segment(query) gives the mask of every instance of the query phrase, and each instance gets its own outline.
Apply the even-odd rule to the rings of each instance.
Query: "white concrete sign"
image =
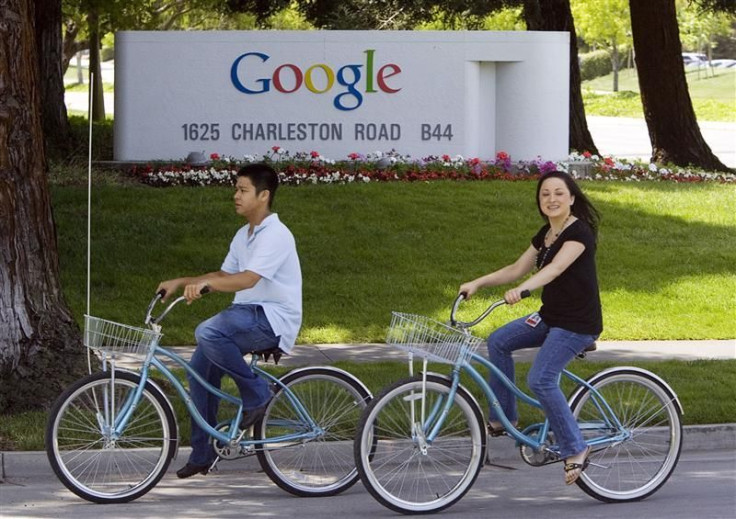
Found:
[[[502,150],[516,160],[561,160],[568,154],[569,33],[542,32],[232,31],[217,32],[118,32],[115,41],[115,160],[183,159],[192,150],[241,158],[247,154],[262,155],[276,145],[291,152],[315,151],[331,159],[346,159],[348,154],[393,150],[419,158],[446,154],[489,159]]]

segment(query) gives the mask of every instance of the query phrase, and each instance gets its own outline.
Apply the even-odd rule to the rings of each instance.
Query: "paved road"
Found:
[[[360,483],[339,496],[328,498],[297,498],[277,488],[259,469],[255,460],[251,458],[232,463],[214,475],[177,480],[172,469],[153,490],[133,503],[114,505],[93,505],[75,496],[49,475],[11,479],[0,485],[0,516],[11,518],[95,518],[102,517],[127,518],[156,517],[193,518],[216,517],[287,517],[303,519],[324,517],[377,518],[401,517],[374,501]],[[684,519],[700,518],[704,519],[731,518],[736,510],[736,453],[731,450],[684,452],[676,470],[668,482],[655,494],[644,501],[626,504],[604,504],[592,499],[575,486],[567,487],[563,484],[561,467],[557,464],[538,468],[529,467],[518,458],[486,466],[471,490],[460,502],[437,517],[470,519],[496,517],[547,518],[593,517],[603,519],[618,519],[625,517]]]

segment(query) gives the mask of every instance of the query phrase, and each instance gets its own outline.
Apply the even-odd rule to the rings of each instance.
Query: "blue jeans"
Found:
[[[233,379],[240,393],[244,410],[249,411],[262,405],[270,398],[271,392],[268,382],[254,374],[242,356],[249,351],[260,351],[278,346],[280,340],[275,335],[262,308],[257,305],[241,305],[233,305],[200,324],[195,331],[197,346],[188,364],[210,384],[219,389],[223,375],[227,374]],[[214,427],[217,423],[217,414],[219,398],[205,389],[193,376],[188,375],[190,394],[194,405],[208,424]],[[191,440],[192,452],[189,458],[189,463],[200,465],[210,464],[215,460],[215,454],[209,441],[209,435],[191,418]]]
[[[559,386],[559,375],[565,367],[574,357],[597,339],[597,335],[578,334],[561,328],[547,326],[540,318],[534,327],[527,319],[534,320],[535,313],[508,323],[495,331],[488,338],[489,360],[511,380],[516,380],[512,352],[516,350],[530,348],[540,348],[528,374],[527,381],[529,388],[536,396],[549,420],[551,429],[555,433],[562,460],[585,450],[586,446],[577,423]],[[518,415],[515,395],[492,375],[489,380],[489,385],[497,397],[501,408],[510,422],[518,421]],[[492,405],[489,418],[493,421],[499,421],[498,414]]]

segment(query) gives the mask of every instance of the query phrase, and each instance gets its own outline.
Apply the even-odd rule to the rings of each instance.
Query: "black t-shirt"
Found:
[[[563,230],[548,250],[544,244],[544,238],[550,228],[549,224],[544,225],[532,239],[532,245],[538,252],[537,265],[540,269],[549,264],[567,240],[582,243],[585,247],[584,252],[558,277],[543,287],[542,294],[542,306],[539,312],[543,320],[548,326],[562,328],[576,333],[598,335],[603,329],[601,308],[595,261],[596,242],[594,234],[588,225],[582,220],[577,220]]]

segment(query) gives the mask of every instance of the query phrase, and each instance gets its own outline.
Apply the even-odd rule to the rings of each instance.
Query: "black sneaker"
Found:
[[[178,478],[183,479],[188,478],[194,475],[199,474],[205,475],[208,473],[210,465],[197,465],[188,463],[176,472]]]
[[[265,414],[265,412],[274,395],[272,392],[267,401],[262,405],[256,408],[246,412],[244,410],[242,421],[241,420],[240,428],[244,430],[252,426],[261,419],[262,419]]]

